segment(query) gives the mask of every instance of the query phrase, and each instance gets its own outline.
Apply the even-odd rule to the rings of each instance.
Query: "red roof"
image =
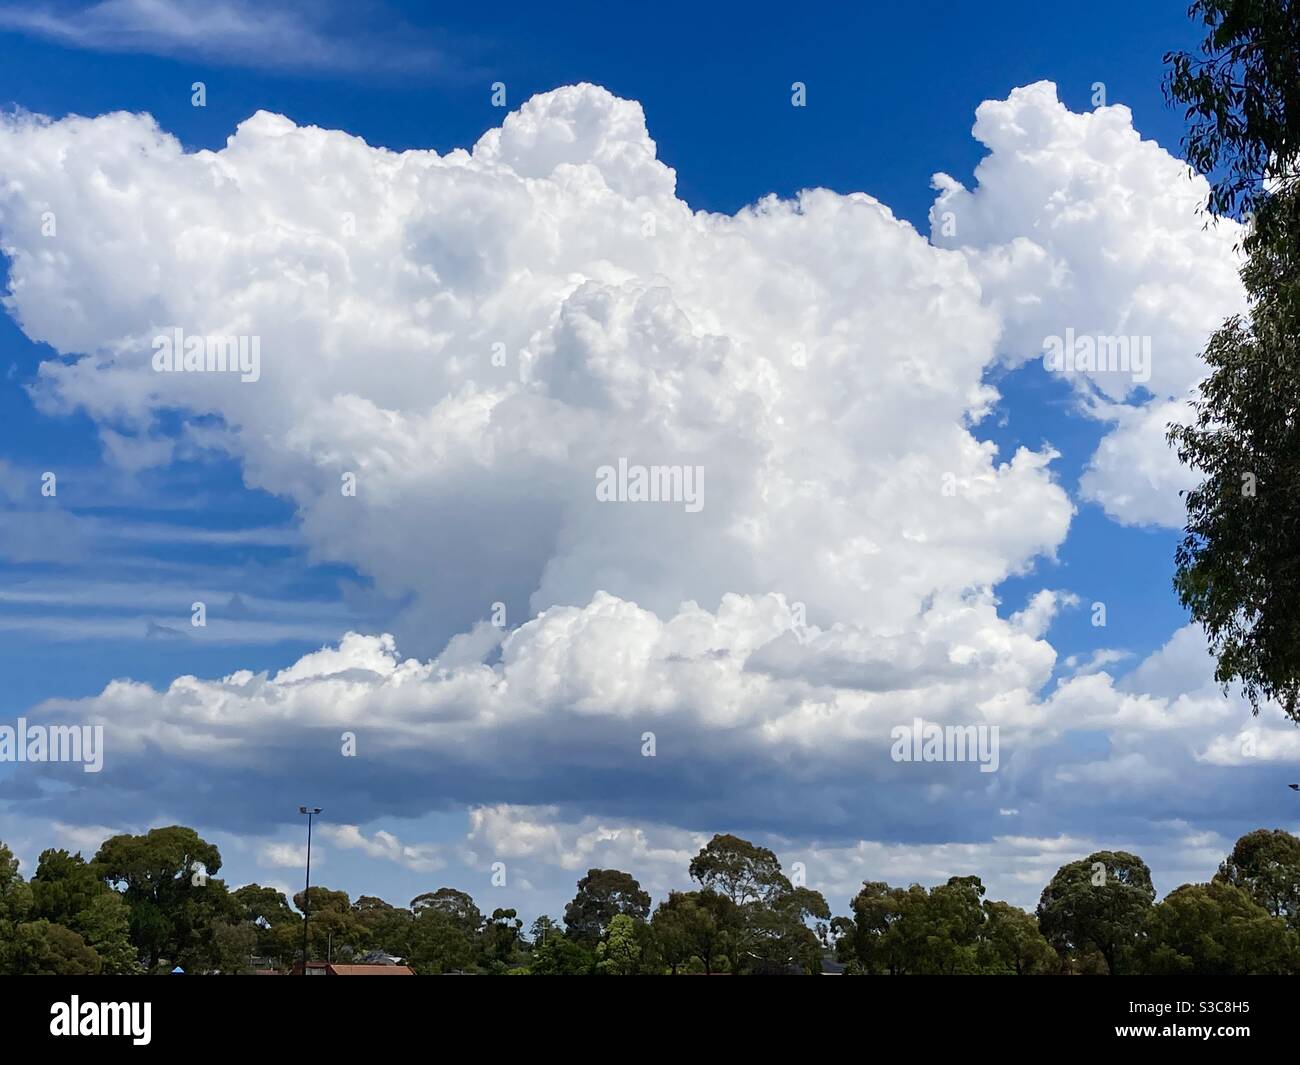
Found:
[[[328,975],[415,975],[410,967],[403,965],[369,964],[329,964],[327,968]]]

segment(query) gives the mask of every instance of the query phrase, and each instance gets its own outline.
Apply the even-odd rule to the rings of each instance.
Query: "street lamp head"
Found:
[[[1293,790],[1300,791],[1300,784],[1294,783],[1287,785]]]
[[[321,812],[321,808],[309,808],[305,806],[300,806],[299,810],[300,814],[318,814]]]

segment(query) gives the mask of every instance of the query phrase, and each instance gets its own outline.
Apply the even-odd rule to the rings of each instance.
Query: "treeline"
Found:
[[[955,877],[931,889],[866,881],[850,903],[850,915],[833,917],[824,896],[785,874],[774,852],[732,835],[716,835],[691,862],[688,872],[697,889],[671,892],[657,907],[630,872],[593,868],[579,882],[561,920],[540,916],[526,932],[514,909],[496,908],[486,917],[469,894],[446,886],[417,896],[407,908],[323,887],[311,888],[308,952],[311,960],[358,961],[377,952],[401,958],[419,974],[604,975],[701,974],[1001,974],[1276,974],[1300,972],[1300,839],[1282,830],[1258,830],[1240,838],[1209,883],[1183,885],[1157,903],[1148,867],[1133,853],[1102,851],[1061,867],[1045,888],[1035,913],[986,897],[979,877]],[[65,850],[44,850],[29,882],[21,878],[13,853],[0,843],[0,974],[163,974],[178,965],[190,974],[242,974],[263,966],[285,971],[302,958],[304,897],[253,884],[230,890],[217,876],[220,852],[190,828],[176,826],[110,838],[89,861]]]

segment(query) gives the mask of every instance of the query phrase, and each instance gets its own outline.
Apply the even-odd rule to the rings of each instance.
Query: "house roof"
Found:
[[[369,952],[357,960],[356,964],[372,964],[395,965],[403,964],[404,958],[378,950]]]
[[[337,975],[415,975],[410,967],[403,965],[381,964],[330,964],[328,968],[329,974]]]

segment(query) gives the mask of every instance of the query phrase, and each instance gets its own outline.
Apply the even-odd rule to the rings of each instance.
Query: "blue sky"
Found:
[[[198,10],[181,5],[170,30],[140,31],[129,4],[51,6],[40,21],[0,4],[0,106],[52,117],[146,112],[188,152],[221,150],[238,125],[260,109],[394,151],[468,149],[532,96],[587,81],[640,105],[659,160],[676,170],[676,198],[694,211],[731,215],[771,194],[787,199],[810,187],[871,195],[928,238],[936,170],[974,190],[974,170],[990,149],[971,135],[976,107],[1047,79],[1067,113],[1091,113],[1096,82],[1142,136],[1177,155],[1183,122],[1160,98],[1161,53],[1196,41],[1182,4],[918,4],[751,8],[663,4],[650,13],[595,4],[497,9],[489,20],[474,6],[232,7],[244,28],[226,38],[194,31]],[[1070,785],[1105,788],[1125,774],[1163,779],[1135,739],[1085,712],[1077,731],[1058,721],[1075,704],[1063,699],[1036,750],[1084,768],[1051,779],[1019,766],[971,812],[899,821],[889,811],[908,805],[908,787],[829,773],[823,803],[793,800],[747,821],[743,796],[768,778],[710,751],[708,728],[670,786],[593,757],[576,770],[555,754],[565,736],[534,735],[532,756],[497,773],[428,756],[454,783],[425,786],[419,742],[382,763],[326,764],[309,731],[276,737],[264,759],[156,762],[159,788],[40,787],[0,766],[0,834],[27,860],[56,840],[91,848],[97,827],[138,830],[175,816],[222,844],[228,880],[299,884],[297,804],[324,805],[326,824],[359,826],[359,835],[324,839],[315,872],[328,885],[402,901],[447,882],[490,900],[489,865],[499,851],[521,872],[520,909],[557,912],[587,860],[670,865],[688,833],[742,829],[818,859],[833,907],[843,907],[844,885],[865,878],[923,879],[984,864],[1003,892],[1032,903],[1039,871],[1076,856],[1043,845],[1029,858],[1003,839],[1146,842],[1165,891],[1206,864],[1205,855],[1271,816],[1288,755],[1247,771],[1201,757],[1196,799],[1141,787],[1140,799],[1070,800]],[[487,606],[453,610],[416,578],[406,587],[373,557],[290,489],[258,487],[312,476],[276,466],[290,434],[259,456],[248,415],[234,448],[200,447],[200,434],[224,432],[221,405],[160,403],[145,428],[40,378],[41,364],[85,356],[42,319],[39,281],[0,320],[0,463],[8,501],[0,516],[0,666],[7,680],[0,722],[47,701],[92,699],[121,677],[164,691],[176,678],[280,671],[347,633],[397,632],[399,650],[428,659]],[[1176,528],[1105,503],[1079,483],[1114,424],[1085,410],[1077,382],[1048,373],[1026,353],[994,342],[981,378],[1000,394],[970,436],[996,445],[995,464],[1053,447],[1052,479],[1076,510],[1061,529],[1011,551],[992,588],[1004,623],[1045,588],[1067,593],[1042,634],[1056,654],[1029,694],[1044,701],[1095,652],[1106,651],[1116,686],[1185,706],[1191,689],[1163,687],[1162,660],[1147,663],[1154,687],[1123,678],[1167,645],[1186,620],[1169,587]],[[410,524],[408,543],[436,553],[458,514],[431,495],[414,511],[388,499],[380,523]],[[715,612],[722,592],[796,591],[758,578],[740,588],[688,577],[665,582]],[[82,335],[114,339],[109,289],[70,312]],[[532,809],[513,836],[486,816],[467,845],[467,807]],[[536,589],[541,567],[511,582],[509,603],[587,603]],[[1259,796],[1215,808],[1233,773],[1255,773]],[[6,249],[25,246],[12,212],[41,195],[27,188],[0,218]],[[1174,209],[1137,179],[1133,197],[1165,225]],[[985,248],[1026,234],[997,232],[997,212],[978,208]],[[981,813],[1025,806],[1026,825],[997,829]],[[1030,492],[1020,501],[1028,527],[1057,499]],[[1221,305],[1227,258],[1205,288],[1207,314]],[[876,867],[851,859],[856,841],[887,848]],[[823,603],[814,625],[862,622]],[[76,253],[52,267],[77,294]],[[58,471],[58,500],[40,499],[41,472]],[[168,224],[162,214],[136,220],[155,243]],[[205,601],[210,620],[202,631],[189,625],[192,601]],[[1177,230],[1192,246],[1201,221],[1184,212]],[[127,235],[122,243],[124,272],[144,261]],[[793,81],[807,84],[808,107],[789,106]],[[506,84],[507,109],[491,106],[491,84]],[[1171,312],[1184,348],[1196,329]],[[1106,604],[1107,626],[1092,625],[1090,603]],[[1114,292],[1126,299],[1144,283],[1137,274]],[[194,81],[206,85],[206,107],[191,106]],[[1149,392],[1109,397],[1139,409]],[[515,565],[483,548],[482,567]],[[798,788],[818,787],[816,772],[800,772]],[[665,801],[663,787],[679,788],[687,801]],[[594,842],[612,831],[623,851]]]

